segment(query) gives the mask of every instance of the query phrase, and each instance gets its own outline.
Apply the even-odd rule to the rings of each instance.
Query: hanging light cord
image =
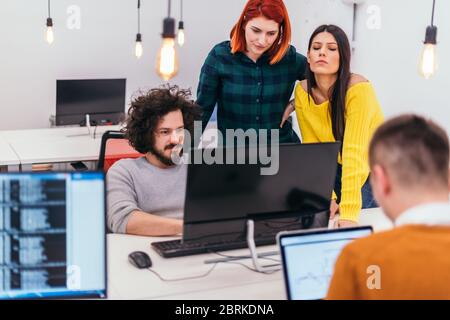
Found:
[[[353,6],[353,17],[352,34],[352,40],[355,41],[356,27],[356,19],[357,9],[358,7],[356,3],[354,3]]]
[[[180,21],[183,21],[183,0],[180,0]]]
[[[170,19],[171,11],[171,0],[168,0],[168,16]]]
[[[435,4],[435,0],[433,0],[432,12],[431,25],[432,27],[434,24],[434,20]]]
[[[138,7],[138,33],[140,33],[140,8],[141,4],[140,0],[138,0],[137,9]]]
[[[48,0],[48,17],[50,18],[51,17],[50,14],[50,0]]]

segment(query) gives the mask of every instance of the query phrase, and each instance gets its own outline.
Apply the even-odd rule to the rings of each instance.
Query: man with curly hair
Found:
[[[152,89],[134,99],[128,111],[128,116],[125,129],[126,136],[133,147],[145,156],[135,159],[123,159],[115,163],[108,171],[107,177],[108,187],[108,226],[114,232],[150,236],[174,235],[182,232],[182,222],[187,173],[187,166],[183,164],[178,165],[173,162],[173,155],[181,155],[185,129],[192,133],[195,120],[200,119],[200,108],[190,98],[190,91],[180,89],[176,86],[167,85],[161,88]]]

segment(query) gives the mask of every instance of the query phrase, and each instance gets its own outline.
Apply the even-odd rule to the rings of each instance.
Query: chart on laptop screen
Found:
[[[287,237],[281,239],[281,244],[283,252],[283,259],[286,281],[290,299],[299,300],[322,299],[326,297],[327,292],[333,273],[336,261],[344,246],[356,238],[371,234],[371,228],[367,229],[341,232],[337,231],[324,232],[316,234],[310,234],[304,233],[300,235]]]
[[[31,173],[17,174],[0,174],[0,298],[26,298],[100,294],[105,290],[104,253],[104,178],[102,174],[90,173],[79,174],[49,173],[41,174]]]
[[[289,250],[288,256],[307,256],[309,259],[292,259],[288,260],[291,265],[287,268],[292,271],[291,291],[293,295],[293,299],[319,299],[325,297],[333,272],[335,262],[341,250],[348,242],[340,240],[329,243],[312,244],[303,248],[298,248],[294,247]]]

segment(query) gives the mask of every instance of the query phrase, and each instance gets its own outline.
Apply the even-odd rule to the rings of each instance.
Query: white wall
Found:
[[[47,0],[2,0],[0,8],[0,130],[48,127],[48,117],[55,112],[55,95],[56,79],[127,77],[127,100],[137,89],[157,86],[163,82],[154,73],[156,53],[161,42],[162,20],[167,10],[165,0],[142,0],[141,31],[144,43],[144,56],[138,61],[133,55],[136,26],[136,0],[52,0],[52,11],[55,27],[55,42],[50,46],[44,41]],[[439,54],[441,58],[440,68],[434,78],[426,81],[418,76],[417,63],[426,27],[429,23],[431,11],[431,0],[368,0],[359,8],[356,32],[357,44],[354,56],[353,70],[363,74],[373,82],[386,115],[413,111],[429,115],[450,130],[450,104],[447,100],[446,90],[450,79],[450,63],[443,58],[449,55],[450,45],[450,1],[437,1],[435,22],[438,27]],[[170,82],[196,90],[199,71],[205,57],[214,44],[228,38],[230,29],[237,19],[246,1],[242,0],[184,0],[184,13],[187,42],[179,51],[180,59],[180,73]],[[293,30],[293,43],[299,51],[304,53],[310,33],[318,25],[325,22],[335,23],[341,26],[350,34],[351,30],[352,8],[338,0],[284,0],[290,13]],[[71,5],[78,5],[81,9],[81,30],[70,30],[66,27],[67,9]],[[375,30],[367,28],[366,23],[370,16],[366,11],[370,5],[377,5],[381,11],[381,28]],[[172,0],[172,14],[178,19],[179,0]]]
[[[127,77],[127,100],[139,88],[159,86],[163,81],[155,74],[156,53],[161,43],[162,21],[167,13],[167,0],[142,0],[141,11],[141,32],[143,36],[144,54],[139,61],[134,57],[134,42],[137,31],[137,0],[52,0],[52,15],[54,23],[55,41],[51,46],[46,43],[45,38],[47,11],[47,0],[1,0],[0,11],[0,130],[49,127],[49,116],[55,113],[56,93],[56,79],[83,78],[106,78]],[[184,0],[184,16],[187,41],[185,46],[179,50],[181,68],[178,76],[170,82],[196,89],[200,67],[210,48],[217,42],[227,39],[229,30],[242,9],[244,0],[211,1],[203,0]],[[75,4],[81,8],[81,30],[69,30],[65,24],[69,16],[66,11],[69,6]],[[178,18],[179,0],[172,0],[172,15]],[[214,16],[210,15],[211,9],[219,13]]]
[[[450,134],[450,59],[450,1],[442,0],[436,0],[435,24],[438,28],[438,47],[439,68],[433,78],[426,80],[418,75],[418,62],[424,39],[426,26],[430,24],[432,0],[373,0],[361,7],[357,29],[357,39],[359,43],[355,53],[354,69],[368,77],[374,84],[381,103],[387,116],[408,112],[414,112],[429,116],[446,128]],[[366,11],[371,4],[377,4],[381,10],[381,30],[369,30],[366,25],[368,15]]]

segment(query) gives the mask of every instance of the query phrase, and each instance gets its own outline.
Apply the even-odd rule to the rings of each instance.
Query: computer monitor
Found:
[[[372,233],[372,227],[368,226],[361,227],[325,230],[304,230],[293,232],[283,232],[278,235],[278,242],[282,259],[286,292],[288,300],[314,300],[326,298],[327,291],[332,277],[335,263],[344,246],[355,239],[367,236]]]
[[[80,297],[96,297],[101,298],[106,296],[105,204],[105,185],[104,174],[100,172],[65,173],[57,172],[48,172],[44,173],[0,173],[0,299],[29,298]]]
[[[316,228],[327,227],[329,220],[329,207],[336,174],[337,160],[340,143],[321,143],[317,144],[282,144],[278,146],[278,159],[272,158],[278,162],[278,173],[271,175],[263,175],[261,169],[274,164],[263,165],[261,160],[253,164],[248,157],[252,154],[252,147],[245,148],[245,163],[222,164],[194,163],[189,163],[188,170],[184,215],[183,241],[228,241],[245,240],[247,232],[247,220],[252,219],[255,223],[255,241],[257,245],[275,243],[277,232],[284,230]],[[242,148],[217,148],[224,153],[223,159],[227,159],[227,153],[232,152],[235,159]],[[203,153],[202,149],[196,149],[193,153]]]
[[[117,124],[123,117],[125,110],[126,79],[89,79],[85,80],[57,80],[56,96],[56,125],[60,126],[65,125],[86,125],[86,114],[89,114],[90,122],[91,125],[96,125]]]

